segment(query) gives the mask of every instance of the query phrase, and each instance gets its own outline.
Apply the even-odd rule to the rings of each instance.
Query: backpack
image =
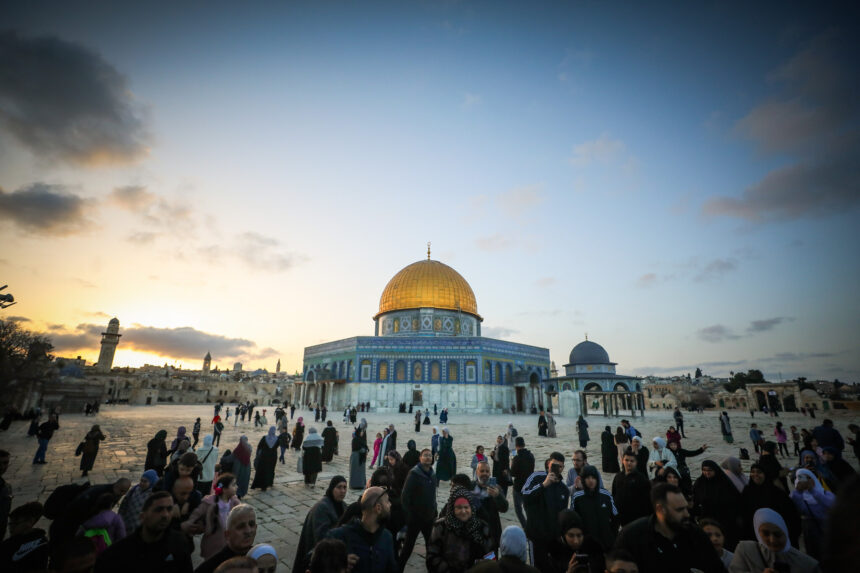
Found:
[[[72,501],[85,491],[91,486],[88,481],[83,484],[70,484],[57,487],[51,494],[45,502],[43,510],[43,515],[53,521],[65,513]]]
[[[739,459],[742,460],[749,460],[750,458],[748,450],[745,448],[740,448]]]
[[[512,438],[516,438],[518,435],[518,431],[515,429],[517,428],[512,428],[511,431],[511,436]]]

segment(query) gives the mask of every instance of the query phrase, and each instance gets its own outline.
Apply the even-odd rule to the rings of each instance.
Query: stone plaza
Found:
[[[13,507],[35,500],[44,502],[56,486],[74,482],[106,483],[125,476],[136,482],[143,470],[147,442],[160,429],[168,430],[168,444],[181,424],[190,430],[197,416],[201,418],[205,434],[213,415],[212,405],[161,405],[157,406],[104,406],[96,417],[87,417],[73,412],[60,417],[60,427],[49,444],[45,465],[31,465],[37,445],[35,438],[27,437],[28,422],[14,422],[8,431],[0,433],[0,447],[11,452],[12,459],[5,477],[14,490]],[[322,496],[330,478],[338,474],[348,477],[348,463],[352,426],[342,421],[342,413],[332,412],[329,418],[340,433],[339,455],[329,464],[325,464],[315,489],[307,489],[297,469],[297,452],[289,450],[286,463],[277,467],[274,487],[265,492],[251,489],[243,501],[256,507],[258,521],[257,542],[271,543],[277,550],[281,560],[279,571],[291,571],[298,538],[306,513]],[[513,422],[540,467],[551,451],[559,451],[569,458],[578,445],[574,418],[556,418],[558,438],[537,437],[537,415],[468,415],[452,412],[447,425],[453,437],[458,472],[471,475],[470,461],[477,445],[484,445],[489,454],[497,436],[504,433],[509,422]],[[700,462],[705,459],[720,461],[744,447],[752,451],[748,436],[750,422],[755,421],[768,439],[772,439],[775,422],[780,419],[786,427],[811,428],[821,423],[821,416],[813,420],[798,413],[784,413],[779,418],[733,413],[731,422],[736,443],[729,445],[723,441],[716,410],[700,414],[685,412],[686,448],[693,449],[706,443],[710,448],[704,455],[688,460],[694,480],[700,473]],[[405,452],[407,441],[414,438],[419,449],[429,446],[433,427],[422,425],[420,433],[414,433],[413,414],[372,413],[358,414],[368,420],[368,442],[389,423],[394,423],[398,433],[398,451]],[[99,424],[106,436],[89,477],[81,479],[75,449],[92,424]],[[670,411],[660,411],[632,420],[648,447],[654,435],[665,436],[665,431],[673,422]],[[232,415],[222,436],[219,452],[233,448],[244,433],[255,448],[267,428],[254,428],[252,421],[235,426]],[[588,416],[590,440],[586,449],[589,462],[600,469],[600,434],[606,424],[615,429],[620,418]],[[423,540],[421,536],[406,569],[411,572],[425,571]],[[843,436],[848,437],[847,425],[857,419],[849,413],[834,411],[830,416]],[[304,417],[306,426],[322,429],[323,423],[313,423],[313,414],[304,409],[294,414]],[[447,499],[449,484],[443,481],[436,496],[440,510]],[[502,517],[502,526],[518,523],[512,506]],[[848,446],[844,457],[856,468],[857,461]],[[779,459],[787,468],[796,464],[795,456]],[[349,490],[346,502],[353,502],[361,492]],[[603,474],[604,482],[611,488],[612,474]],[[194,553],[195,566],[202,561],[198,553]],[[273,409],[268,409],[267,418],[274,420]],[[438,425],[438,416],[431,416],[434,425]],[[744,461],[744,469],[748,470],[751,461]]]

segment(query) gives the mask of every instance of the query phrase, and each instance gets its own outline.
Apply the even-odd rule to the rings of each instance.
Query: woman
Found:
[[[779,449],[780,455],[787,457],[789,456],[787,444],[788,438],[787,432],[784,430],[783,425],[781,421],[777,422],[774,432]]]
[[[747,477],[744,473],[739,459],[730,455],[722,461],[721,466],[724,472],[739,493],[742,493],[749,481]]]
[[[235,476],[235,473],[233,469],[236,462],[236,460],[231,449],[226,449],[222,455],[217,467],[217,473],[233,473]]]
[[[774,481],[777,486],[788,492],[789,490],[786,478],[788,471],[783,468],[778,460],[776,455],[777,445],[772,441],[766,441],[762,447],[759,462],[768,477],[767,479]]]
[[[142,475],[138,484],[132,487],[124,497],[119,507],[118,513],[125,524],[126,532],[134,532],[140,524],[140,515],[146,500],[152,492],[153,487],[158,480],[158,473],[154,470],[150,469],[145,471]]]
[[[311,427],[308,432],[308,435],[302,446],[303,454],[303,466],[302,470],[306,487],[314,487],[315,485],[318,473],[322,471],[322,460],[321,449],[324,442],[321,436],[317,432],[316,428]]]
[[[215,474],[215,466],[218,459],[218,449],[213,444],[213,435],[204,435],[203,446],[196,451],[198,459],[202,467],[201,472],[200,479],[197,486],[198,491],[203,495],[208,495],[210,491]]]
[[[433,459],[435,463],[438,453],[440,440],[441,436],[439,432],[438,426],[434,426],[432,430],[431,443],[431,451]]]
[[[154,438],[147,443],[147,454],[145,462],[145,470],[154,469],[159,477],[163,476],[165,467],[167,464],[167,459],[168,455],[165,441],[167,436],[166,430],[161,430],[156,433]]]
[[[439,455],[436,470],[436,476],[439,481],[449,481],[456,473],[456,458],[452,446],[454,440],[446,426],[442,431],[442,436],[440,440]]]
[[[617,449],[614,442],[614,438],[610,426],[607,425],[601,435],[602,470],[607,473],[618,473],[620,468]]]
[[[807,554],[817,559],[821,555],[824,533],[827,523],[828,513],[836,499],[834,493],[824,490],[817,477],[810,471],[806,469],[798,469],[796,473],[795,490],[791,492],[790,496],[801,516],[803,536]]]
[[[387,458],[387,464],[393,478],[392,486],[398,493],[402,492],[407,478],[409,474],[409,468],[407,468],[400,454],[395,450],[390,450],[386,456]]]
[[[261,543],[253,546],[246,555],[256,562],[258,573],[274,573],[277,569],[279,560],[275,548],[268,544]]]
[[[544,410],[540,410],[538,422],[538,435],[542,437],[547,437],[547,421],[546,416]]]
[[[319,541],[325,538],[330,530],[336,527],[339,520],[344,513],[345,509],[344,499],[347,493],[347,481],[342,475],[336,475],[331,480],[323,498],[312,507],[305,518],[300,536],[292,571],[301,572],[306,571],[309,561],[309,555]]]
[[[251,457],[252,449],[248,442],[247,436],[241,435],[239,443],[233,451],[233,456],[235,460],[233,467],[237,481],[237,497],[242,498],[247,494],[250,480],[251,462]]]
[[[614,438],[614,442],[616,449],[617,459],[620,465],[622,461],[624,453],[629,446],[629,442],[628,437],[623,427],[618,426]]]
[[[572,559],[575,554],[588,555],[588,562],[587,573],[603,573],[605,568],[603,557],[604,551],[600,544],[593,537],[586,535],[581,517],[572,508],[559,512],[558,519],[561,535],[549,543],[547,563],[551,564],[553,573],[567,573]],[[575,569],[578,573],[581,569]]]
[[[422,419],[422,414],[421,410],[417,410],[414,416],[415,432],[420,432],[421,423]]]
[[[708,517],[716,520],[722,525],[726,540],[725,547],[732,552],[739,538],[740,522],[740,494],[735,488],[716,462],[707,459],[702,464],[702,474],[696,481],[693,488],[693,514],[698,518]]]
[[[89,515],[80,526],[77,534],[94,539],[97,553],[101,553],[108,546],[123,539],[127,533],[124,522],[112,509],[115,502],[113,493],[108,492],[99,496],[92,507]],[[103,546],[100,541],[104,542]]]
[[[486,522],[476,517],[472,493],[464,488],[457,486],[451,489],[448,506],[454,508],[446,516],[436,521],[427,548],[427,567],[429,571],[441,573],[464,573],[492,550],[492,541],[489,534],[489,527]]]
[[[506,432],[505,437],[507,441],[508,448],[511,452],[515,451],[515,440],[518,435],[518,432],[515,428],[512,422],[509,422]]]
[[[329,464],[332,460],[337,449],[338,443],[338,432],[333,426],[331,420],[327,420],[327,425],[322,432],[322,437],[324,442],[322,450],[322,461]]]
[[[750,469],[749,481],[743,491],[741,500],[742,510],[742,538],[751,539],[755,537],[753,519],[756,511],[764,507],[773,509],[783,516],[787,523],[790,542],[795,546],[799,546],[798,541],[802,530],[800,515],[788,494],[766,479],[766,475],[759,463],[753,463]]]
[[[203,522],[204,529],[200,545],[200,554],[205,561],[223,549],[226,544],[225,536],[227,517],[232,509],[241,503],[236,494],[238,489],[235,477],[231,474],[222,474],[213,488],[214,493],[204,496],[200,503],[191,514],[188,521],[192,524]]]
[[[817,561],[813,558],[800,552],[791,546],[785,522],[777,512],[768,508],[761,508],[754,514],[754,524],[757,541],[741,541],[735,550],[731,565],[728,570],[732,573],[759,573],[765,571],[789,571],[793,573],[817,573],[821,571]]]
[[[556,424],[554,420],[554,416],[549,412],[546,413],[547,429],[547,437],[552,438],[557,438],[556,428]]]
[[[275,426],[270,426],[268,434],[262,437],[259,443],[254,462],[255,473],[253,482],[251,486],[252,489],[260,488],[264,492],[273,485],[278,453],[277,449],[278,439]]]
[[[297,420],[293,431],[292,448],[298,451],[302,448],[302,444],[304,435],[304,430],[303,417],[300,416]]]
[[[382,433],[377,433],[376,438],[374,442],[373,447],[374,454],[370,465],[370,469],[373,469],[380,454],[380,450],[383,440]],[[381,458],[380,460],[380,466],[381,464]]]
[[[668,445],[674,442],[678,443],[680,445],[682,437],[680,433],[676,430],[675,426],[670,426],[666,433],[666,440]]]
[[[581,449],[585,449],[589,440],[588,427],[589,426],[587,422],[581,414],[580,414],[576,424],[580,447]]]
[[[423,426],[424,425],[430,425],[431,421],[429,415],[429,409],[425,409],[424,414]]]
[[[473,474],[472,478],[475,479],[477,467],[480,462],[486,462],[487,458],[484,454],[484,447],[479,445],[473,455],[470,466],[473,470]]]
[[[366,482],[365,471],[365,464],[368,451],[368,447],[366,437],[366,430],[360,425],[354,432],[351,445],[350,465],[349,486],[352,489],[363,490]]]
[[[675,457],[677,470],[680,477],[680,486],[685,495],[689,497],[692,493],[692,481],[690,471],[686,461],[690,457],[695,457],[705,452],[708,448],[707,444],[703,444],[703,446],[696,450],[687,450],[682,448],[679,443],[674,442],[667,445]]]
[[[85,435],[82,445],[82,452],[80,466],[82,472],[81,477],[87,476],[89,471],[92,469],[99,450],[100,442],[104,440],[106,436],[100,431],[100,426],[97,424],[92,426],[91,430]]]
[[[642,444],[642,440],[640,436],[634,436],[630,441],[631,447],[637,459],[637,463],[636,470],[646,477],[650,479],[648,473],[650,454],[650,450]]]
[[[172,455],[179,450],[181,444],[184,440],[188,440],[186,433],[186,428],[187,427],[183,426],[178,427],[176,438],[174,438],[168,451]],[[189,447],[190,445],[190,439],[189,441]]]
[[[663,473],[653,479],[653,484],[655,485],[659,483],[668,483],[674,486],[681,488],[683,493],[682,482],[682,478],[677,469],[668,466]],[[684,493],[685,497],[689,500],[689,494]]]
[[[418,464],[420,460],[420,454],[417,448],[416,442],[410,439],[407,443],[407,451],[403,457],[403,462],[407,469],[411,470],[414,466]]]
[[[510,466],[510,450],[508,449],[507,442],[503,436],[497,436],[496,446],[491,454],[493,461],[492,476],[496,478],[498,484],[502,489],[503,495],[506,495],[509,482]]]
[[[733,438],[731,426],[729,417],[727,412],[723,411],[719,417],[721,428],[721,432],[725,441],[730,444],[733,443]]]
[[[654,473],[654,477],[658,476],[667,467],[677,467],[677,462],[671,450],[667,447],[667,443],[665,439],[658,436],[653,439],[652,444],[652,449],[650,453],[648,463],[649,467]]]
[[[439,416],[439,420],[441,424],[446,424],[448,420],[448,409],[444,408],[441,412]]]

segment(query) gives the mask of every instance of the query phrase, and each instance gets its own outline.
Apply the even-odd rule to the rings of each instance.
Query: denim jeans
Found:
[[[40,438],[38,440],[39,446],[33,460],[34,463],[39,462],[45,462],[45,456],[49,440]]]

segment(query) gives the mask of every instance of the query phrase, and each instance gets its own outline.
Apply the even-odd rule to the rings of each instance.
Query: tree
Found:
[[[6,403],[16,403],[16,394],[27,391],[33,383],[41,382],[56,375],[55,369],[52,363],[52,358],[48,353],[53,349],[53,345],[47,337],[35,334],[20,327],[17,323],[0,320],[0,391],[3,395]]]
[[[701,378],[703,375],[701,368],[697,367],[695,373],[695,378]]]
[[[732,379],[729,383],[723,385],[727,392],[733,392],[739,389],[745,389],[748,384],[762,383],[765,382],[763,374],[760,370],[754,369],[750,369],[747,373],[739,372],[733,374]]]

